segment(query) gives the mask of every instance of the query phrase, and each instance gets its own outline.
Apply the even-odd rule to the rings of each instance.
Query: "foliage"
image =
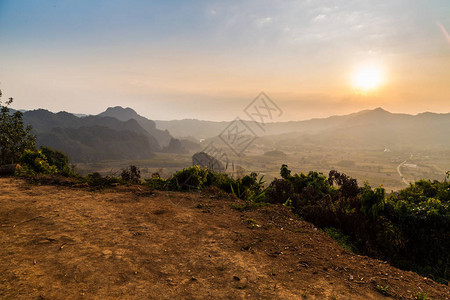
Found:
[[[426,292],[418,292],[416,296],[416,299],[419,300],[425,300],[429,299],[428,297],[428,293]]]
[[[286,203],[287,200],[291,197],[293,193],[293,189],[292,185],[288,180],[282,179],[274,179],[269,186],[266,191],[267,201],[271,203]]]
[[[178,171],[171,177],[167,180],[167,187],[169,190],[188,191],[199,190],[205,187],[207,182],[207,173],[208,173],[207,169],[202,169],[197,165]]]
[[[251,202],[260,202],[264,200],[265,196],[263,176],[259,178],[256,173],[252,173],[239,179],[235,179],[223,173],[217,173],[206,168],[201,168],[197,165],[178,171],[165,181],[165,186],[167,190],[190,191],[201,190],[208,187],[216,187],[226,192],[234,194],[238,198]],[[152,178],[151,180],[147,180],[147,183],[152,184],[156,182],[161,182],[161,178]]]
[[[21,168],[17,169],[16,174],[18,176],[34,176],[38,174],[43,174],[50,175],[57,174],[65,176],[78,176],[74,171],[72,167],[69,166],[68,161],[68,157],[60,151],[53,150],[47,147],[42,147],[38,150],[25,150],[21,156],[19,160]]]
[[[139,167],[138,167],[134,165],[131,165],[127,168],[122,170],[121,177],[123,181],[138,184],[136,183],[140,183],[141,179],[140,171]]]
[[[357,252],[355,246],[351,243],[350,238],[350,237],[345,235],[338,229],[331,227],[329,228],[324,228],[323,231],[327,233],[331,237],[343,248],[354,253]]]
[[[281,170],[280,174],[283,179],[288,179],[290,177],[291,171],[289,170],[287,165],[285,164],[283,164],[281,168]]]
[[[74,172],[73,165],[72,168],[69,164],[69,158],[67,155],[60,151],[51,149],[52,148],[46,147],[40,147],[40,150],[45,157],[46,157],[49,164],[49,165],[54,166],[57,168],[57,172],[62,175],[65,176],[76,176],[78,175]]]
[[[350,177],[346,175],[335,170],[331,170],[329,173],[328,183],[331,185],[335,184],[339,188],[339,192],[341,196],[346,198],[355,197],[361,192],[361,188],[359,188],[357,181],[357,180]]]
[[[444,182],[420,180],[415,183],[411,183],[410,186],[390,196],[386,204],[385,215],[398,228],[405,240],[404,245],[398,251],[397,263],[400,267],[413,269],[423,275],[434,279],[440,282],[448,282],[450,275],[450,237],[448,234],[448,228],[450,228],[450,182]]]
[[[157,190],[164,190],[166,185],[166,181],[162,178],[160,177],[159,173],[153,173],[151,178],[149,179],[145,179],[145,185]]]
[[[361,197],[361,211],[367,216],[371,218],[376,218],[384,209],[384,203],[385,191],[382,187],[372,190],[370,186],[366,183],[362,192]]]
[[[336,239],[348,245],[353,245],[353,251],[389,261],[396,266],[414,271],[440,282],[446,283],[450,277],[450,237],[447,232],[450,227],[450,183],[424,180],[420,180],[404,189],[387,197],[382,187],[372,189],[367,182],[361,189],[355,180],[334,170],[330,171],[328,180],[322,174],[312,171],[307,174],[292,174],[287,165],[282,165],[280,172],[282,179],[273,179],[266,191],[266,201],[270,203],[286,203],[295,214],[325,230]]]
[[[31,134],[31,127],[24,125],[21,111],[16,111],[15,113],[11,114],[8,106],[13,102],[13,98],[11,98],[3,105],[1,101],[1,90],[0,93],[0,164],[10,164],[17,163],[25,150],[35,150],[35,136]]]
[[[96,172],[88,174],[84,179],[83,179],[85,183],[92,187],[105,187],[114,186],[118,185],[122,183],[120,179],[112,176],[107,176],[103,177],[100,173]]]
[[[387,296],[391,296],[391,294],[389,286],[383,286],[379,284],[378,283],[376,287],[378,291],[379,292],[384,295]]]
[[[25,175],[46,174],[56,174],[58,170],[56,166],[49,164],[45,155],[40,150],[36,151],[29,150],[25,150],[21,156],[19,160],[20,164],[21,164],[22,168],[17,170],[17,175]]]

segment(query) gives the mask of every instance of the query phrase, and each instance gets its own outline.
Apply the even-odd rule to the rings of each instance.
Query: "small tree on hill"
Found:
[[[17,110],[13,115],[10,111],[9,106],[13,101],[13,98],[11,98],[3,104],[1,101],[2,94],[0,90],[0,165],[7,164],[17,163],[25,150],[35,150],[35,136],[30,133],[31,129],[31,126],[25,126],[23,122],[23,114]]]

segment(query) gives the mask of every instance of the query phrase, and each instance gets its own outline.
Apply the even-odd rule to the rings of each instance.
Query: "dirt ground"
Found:
[[[309,223],[296,219],[282,206],[268,206],[253,211],[239,212],[229,206],[239,200],[218,197],[216,193],[177,193],[155,192],[139,187],[120,187],[108,190],[92,191],[85,187],[68,187],[30,184],[18,179],[0,177],[0,299],[278,299],[411,299],[427,293],[429,299],[450,299],[450,288],[422,277],[412,272],[402,271],[380,261],[345,251],[332,239]]]

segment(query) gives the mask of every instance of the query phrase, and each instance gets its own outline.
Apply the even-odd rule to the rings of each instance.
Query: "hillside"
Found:
[[[128,121],[132,119],[136,120],[139,124],[143,128],[151,135],[156,139],[161,147],[165,147],[168,146],[172,138],[172,137],[168,130],[160,130],[156,128],[155,122],[139,115],[132,109],[128,107],[124,108],[118,106],[116,107],[110,107],[104,112],[99,114],[98,116],[103,117],[112,117],[117,119],[121,121]]]
[[[149,143],[149,139],[145,136],[129,130],[114,130],[110,128],[101,126],[84,126],[77,128],[62,128],[58,127],[53,129],[49,132],[38,134],[37,145],[44,145],[62,151],[69,156],[72,161],[77,162],[96,162],[106,160],[145,159],[153,156],[153,151],[155,151],[154,144]]]
[[[125,121],[121,121],[112,117],[91,116],[80,118],[72,114],[65,112],[53,113],[42,109],[37,110],[28,111],[23,114],[24,123],[33,127],[33,131],[37,137],[37,145],[45,145],[63,151],[70,156],[74,162],[93,162],[101,160],[139,159],[152,157],[154,151],[160,151],[161,147],[156,139],[143,128],[139,124],[136,120],[132,119]]]
[[[58,299],[62,298],[127,299],[157,298],[174,299],[238,299],[242,298],[275,299],[411,299],[427,291],[430,299],[450,299],[450,289],[414,273],[398,270],[381,261],[353,254],[340,248],[332,239],[306,222],[296,219],[282,206],[270,206],[251,211],[239,212],[229,207],[236,200],[220,197],[216,194],[154,192],[141,187],[120,187],[110,190],[92,192],[81,186],[71,187],[32,185],[18,179],[0,178],[0,298],[13,299]]]

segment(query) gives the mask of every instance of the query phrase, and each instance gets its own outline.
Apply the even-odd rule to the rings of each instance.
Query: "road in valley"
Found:
[[[411,154],[409,159],[407,159],[400,163],[397,167],[397,171],[399,175],[403,182],[407,185],[409,185],[409,181],[406,180],[406,179],[401,172],[401,167],[410,159],[412,159],[413,155],[414,154]]]

